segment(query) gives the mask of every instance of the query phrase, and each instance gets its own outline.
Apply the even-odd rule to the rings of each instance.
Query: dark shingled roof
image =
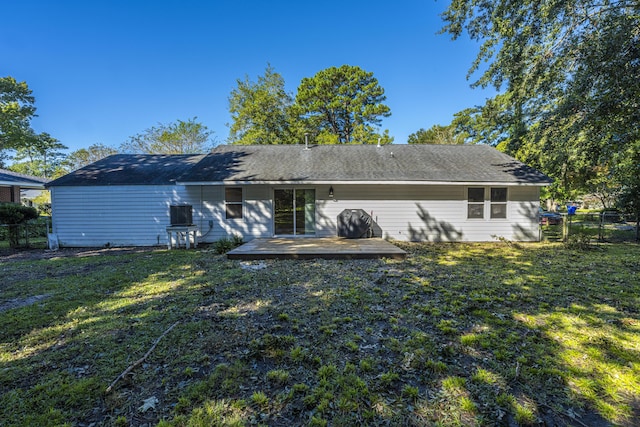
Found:
[[[387,145],[379,147],[372,145],[324,145],[310,146],[308,150],[302,145],[255,145],[249,146],[228,145],[217,147],[197,165],[176,181],[181,183],[232,182],[257,181],[268,182],[325,182],[350,181],[387,182],[399,181],[460,182],[481,182],[542,185],[551,183],[551,179],[540,172],[489,146],[483,145]]]
[[[115,154],[107,157],[59,178],[47,184],[47,187],[64,186],[97,186],[120,185],[159,185],[174,184],[179,177],[203,159],[204,155],[161,155],[139,154]]]
[[[483,145],[389,145],[378,147],[371,145],[323,145],[311,146],[307,149],[302,145],[254,145],[250,146],[222,145],[205,155],[132,155],[120,154],[110,156],[48,183],[46,187],[65,186],[108,185],[158,185],[178,183],[261,182],[395,182],[399,181],[406,182],[494,183],[543,185],[551,183],[551,179],[538,171],[491,147]]]
[[[43,188],[44,186],[49,180],[45,178],[31,176],[14,172],[4,169],[0,169],[0,185],[11,185],[20,186],[26,188]]]

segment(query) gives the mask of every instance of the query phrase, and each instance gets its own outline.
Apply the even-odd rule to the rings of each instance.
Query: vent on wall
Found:
[[[179,225],[193,225],[192,216],[192,205],[170,205],[170,220],[172,226]]]

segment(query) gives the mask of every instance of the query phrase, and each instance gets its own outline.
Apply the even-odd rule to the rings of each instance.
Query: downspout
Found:
[[[201,238],[205,237],[204,236],[203,232],[202,234],[203,226],[203,185],[201,185],[200,188],[200,224],[199,226]]]

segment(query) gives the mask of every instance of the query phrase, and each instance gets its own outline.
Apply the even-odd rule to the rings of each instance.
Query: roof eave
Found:
[[[509,182],[487,181],[461,181],[457,182],[449,181],[423,181],[417,180],[395,181],[391,180],[383,181],[361,180],[349,180],[345,181],[335,180],[224,180],[222,181],[180,181],[176,182],[177,185],[190,186],[208,186],[243,185],[434,185],[457,186],[533,186],[542,187],[551,185],[551,182]]]
[[[0,185],[3,186],[16,186],[21,188],[36,189],[44,189],[46,184],[44,183],[31,183],[27,182],[7,181],[0,181]]]

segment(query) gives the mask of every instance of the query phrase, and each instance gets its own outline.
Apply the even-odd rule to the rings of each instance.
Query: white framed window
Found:
[[[507,187],[492,187],[490,197],[490,219],[507,219]]]
[[[485,189],[482,187],[469,187],[468,190],[468,219],[484,219],[485,199]]]
[[[489,219],[507,219],[508,204],[507,187],[467,187],[467,219],[484,219],[487,215]]]
[[[225,219],[243,219],[243,192],[241,187],[226,187],[225,190]]]

